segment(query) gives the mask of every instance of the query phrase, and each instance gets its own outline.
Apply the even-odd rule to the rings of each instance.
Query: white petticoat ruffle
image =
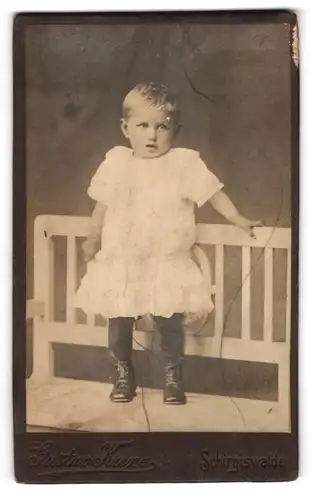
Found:
[[[191,257],[183,256],[171,258],[140,260],[132,260],[128,262],[118,259],[96,259],[88,263],[87,272],[82,280],[74,301],[75,307],[80,308],[87,314],[98,314],[106,318],[121,317],[136,317],[150,314],[155,316],[170,317],[175,313],[210,313],[214,307],[211,297],[210,279],[206,279]]]

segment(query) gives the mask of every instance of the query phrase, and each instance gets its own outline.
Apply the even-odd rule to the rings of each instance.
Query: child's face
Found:
[[[121,127],[125,136],[130,142],[136,157],[145,158],[154,158],[162,155],[169,151],[172,145],[173,140],[176,133],[176,126],[165,110],[162,110],[153,105],[144,104],[137,106],[130,110],[129,115],[126,119],[121,119]]]

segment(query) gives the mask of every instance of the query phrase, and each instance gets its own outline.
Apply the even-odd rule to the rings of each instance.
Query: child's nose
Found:
[[[155,141],[157,137],[157,131],[155,127],[149,127],[148,134],[148,139],[151,140]]]

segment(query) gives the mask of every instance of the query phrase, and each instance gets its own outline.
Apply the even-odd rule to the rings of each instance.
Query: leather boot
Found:
[[[134,370],[131,360],[132,356],[132,337],[134,318],[122,317],[109,319],[108,336],[109,334],[109,349],[114,362],[116,371],[114,385],[109,399],[113,402],[131,402],[135,394],[136,384]]]
[[[180,405],[186,403],[186,397],[182,385],[182,378],[181,359],[177,361],[168,360],[165,365],[165,384],[163,392],[164,403],[168,405]]]
[[[113,402],[131,402],[136,394],[136,387],[135,374],[133,366],[131,362],[125,361],[116,360],[115,369],[116,367],[116,376],[114,384],[112,391],[110,395],[110,400]]]

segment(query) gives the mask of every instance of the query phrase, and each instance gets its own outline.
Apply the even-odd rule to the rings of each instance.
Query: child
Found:
[[[161,335],[161,346],[165,360],[164,403],[169,404],[186,404],[186,398],[182,385],[181,365],[184,352],[183,318],[185,313],[196,314],[213,308],[210,293],[203,276],[191,255],[196,239],[196,230],[194,212],[195,203],[200,207],[207,201],[230,222],[244,229],[252,236],[252,229],[260,223],[241,216],[223,190],[223,185],[202,161],[197,151],[171,147],[180,127],[179,111],[175,100],[166,87],[159,84],[147,83],[137,85],[125,97],[121,122],[122,132],[129,141],[131,149],[120,146],[111,149],[91,180],[88,195],[97,202],[92,215],[92,227],[83,247],[85,258],[88,262],[88,268],[76,296],[76,306],[81,308],[87,313],[99,314],[109,319],[109,348],[115,361],[116,376],[110,399],[114,402],[128,402],[133,399],[136,387],[134,369],[131,361],[133,326],[136,318],[143,315],[151,315]],[[96,253],[97,243],[101,237],[101,249]]]

